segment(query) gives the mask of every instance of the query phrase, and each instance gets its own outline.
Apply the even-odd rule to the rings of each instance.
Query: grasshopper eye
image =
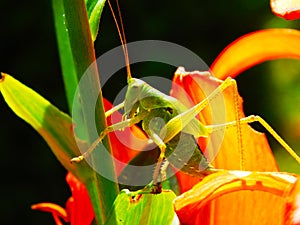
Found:
[[[166,110],[167,111],[171,114],[173,114],[174,110],[170,107],[167,107]]]

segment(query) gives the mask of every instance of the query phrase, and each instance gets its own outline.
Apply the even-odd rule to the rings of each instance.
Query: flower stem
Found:
[[[106,127],[106,122],[99,77],[98,72],[97,65],[92,63],[96,61],[94,48],[91,36],[86,8],[84,0],[53,0],[52,3],[60,57],[65,85],[67,92],[67,97],[70,110],[71,112],[76,88],[80,97],[81,107],[85,129],[87,139],[90,143],[94,141],[96,135]],[[95,214],[96,223],[99,225],[104,223],[109,214],[114,201],[118,193],[117,179],[115,173],[113,161],[110,157],[108,159],[100,158],[95,158],[92,154],[91,159],[91,165],[94,169],[84,178],[78,178],[83,181],[89,193]],[[107,154],[111,155],[111,148],[108,138],[103,139],[103,145]],[[101,165],[109,175],[109,179],[98,174],[97,168]],[[87,77],[84,85],[79,85],[83,77]],[[97,126],[95,130],[89,128]],[[89,67],[88,74],[86,72]]]

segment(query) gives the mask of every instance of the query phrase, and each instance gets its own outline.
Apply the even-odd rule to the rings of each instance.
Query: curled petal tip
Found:
[[[31,206],[31,209],[34,210],[38,210],[46,212],[50,212],[54,215],[56,215],[63,219],[67,222],[69,220],[68,217],[66,210],[60,206],[52,203],[39,203]]]
[[[299,43],[300,41],[300,31],[292,29],[279,28],[277,29],[268,29],[256,31],[245,35],[237,39],[230,44],[223,50],[212,64],[211,69],[215,76],[220,79],[224,79],[229,76],[235,78],[239,74],[249,68],[268,60],[283,58],[289,58],[300,59]]]
[[[6,75],[5,73],[1,73],[1,76],[0,83],[3,82],[4,82]]]
[[[292,20],[299,19],[300,17],[300,0],[271,0],[270,3],[271,8],[273,13],[279,17],[283,18],[287,20]]]

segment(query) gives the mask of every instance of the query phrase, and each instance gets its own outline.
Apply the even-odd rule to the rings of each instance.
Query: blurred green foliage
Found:
[[[120,2],[128,42],[147,39],[156,39],[174,42],[196,52],[209,66],[225,46],[240,36],[258,29],[280,27],[300,28],[300,21],[285,21],[274,16],[271,12],[269,6],[269,0],[259,0],[203,1],[199,0],[179,1],[165,1],[151,0],[138,1],[129,0]],[[64,205],[69,193],[68,187],[64,181],[65,172],[41,137],[28,125],[21,121],[10,111],[1,97],[0,102],[0,118],[1,161],[2,180],[0,189],[1,197],[1,224],[54,224],[50,214],[31,211],[30,204],[47,201],[54,202]],[[1,52],[0,71],[9,73],[41,94],[61,109],[67,111],[52,18],[51,2],[46,0],[14,3],[14,1],[2,0],[0,4],[1,11],[0,18],[1,37],[0,46]],[[245,72],[237,78],[240,94],[244,99],[245,113],[262,115],[296,150],[300,143],[300,120],[298,115],[300,111],[300,62],[293,60],[278,60],[261,64]],[[98,38],[95,44],[98,56],[116,46],[120,44],[110,11],[105,7]],[[147,64],[134,66],[134,74],[141,75],[159,75],[171,77],[175,69],[159,65],[151,66]],[[300,172],[299,167],[275,142],[269,139],[279,160],[280,167],[284,170]],[[114,87],[121,87],[125,84],[119,81]],[[109,97],[109,89],[103,95]]]

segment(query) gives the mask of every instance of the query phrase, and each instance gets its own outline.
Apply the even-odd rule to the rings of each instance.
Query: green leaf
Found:
[[[51,148],[54,154],[64,167],[75,175],[82,181],[84,181],[89,178],[87,174],[91,170],[85,162],[81,164],[71,164],[70,159],[80,153],[73,134],[73,127],[71,118],[66,114],[59,110],[48,101],[34,91],[7,74],[2,74],[2,78],[0,81],[0,90],[6,102],[15,113],[18,116],[28,123],[42,136]]]
[[[94,48],[91,36],[86,8],[83,0],[53,0],[52,2],[55,26],[60,58],[64,81],[66,90],[69,109],[72,109],[75,92],[78,86],[78,82],[84,74],[89,66],[96,60]]]
[[[68,105],[70,110],[72,109],[72,106],[75,92],[78,85],[78,81],[75,64],[73,57],[69,34],[66,25],[65,11],[64,6],[62,1],[57,1],[53,0],[52,3],[53,8],[54,20],[56,32],[56,36],[58,44],[59,55],[60,59],[65,88]]]
[[[95,41],[98,33],[99,27],[100,19],[105,3],[106,0],[85,0],[87,10],[88,14],[89,21],[92,38],[93,41]]]
[[[176,196],[172,191],[164,191],[159,194],[144,194],[139,196],[131,197],[131,193],[127,190],[122,190],[118,196],[114,203],[114,211],[112,211],[108,220],[105,225],[144,225],[153,225],[162,224],[166,225],[173,224],[178,224],[176,219],[177,219],[172,203]]]
[[[106,126],[106,122],[101,91],[98,71],[96,63],[96,59],[87,12],[84,0],[52,0],[53,11],[58,42],[60,56],[65,86],[67,91],[67,98],[70,110],[72,110],[73,102],[78,103],[75,114],[82,115],[75,121],[76,127],[80,127],[80,137],[84,137],[89,144],[95,140],[95,129],[90,129],[95,126],[96,121],[97,132],[100,133]],[[105,165],[106,170],[110,173],[110,180],[101,176],[95,171],[92,177],[86,185],[92,202],[96,218],[97,224],[102,224],[109,212],[118,193],[117,179],[115,174],[114,165],[112,159],[105,160],[100,161],[92,156],[90,156],[91,163],[95,166]],[[103,143],[106,149],[111,156],[111,148],[108,138],[104,138]],[[87,79],[84,85],[78,85],[83,77]],[[97,101],[91,100],[95,96],[99,97]],[[95,11],[99,6],[95,5]],[[85,72],[89,69],[88,74]],[[75,96],[76,90],[78,95]]]
[[[59,110],[48,101],[34,91],[7,74],[2,74],[2,78],[0,81],[0,90],[6,102],[15,113],[18,116],[31,125],[44,139],[46,141],[57,158],[66,169],[71,172],[87,187],[95,212],[97,224],[102,224],[109,212],[113,203],[111,205],[107,204],[106,199],[108,196],[110,201],[114,200],[108,191],[103,192],[104,188],[99,190],[99,186],[106,187],[108,181],[97,173],[84,161],[77,163],[70,163],[70,159],[81,154],[77,144],[83,145],[86,149],[87,147],[86,143],[77,140],[76,142],[73,132],[73,126],[71,118],[66,114]],[[106,214],[102,214],[104,209],[107,211]]]
[[[83,0],[75,0],[77,1],[68,0],[64,1],[60,0],[52,0],[53,13],[57,40],[62,70],[69,108],[72,109],[72,106],[75,92],[78,85],[78,82],[86,70],[95,60],[95,55],[93,43],[97,35],[100,19],[105,2],[105,0],[86,0],[86,8]]]

